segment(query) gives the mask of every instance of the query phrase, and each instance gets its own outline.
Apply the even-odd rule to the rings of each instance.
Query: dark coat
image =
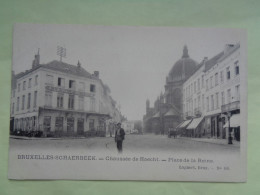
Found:
[[[120,135],[117,135],[117,130],[115,133],[115,140],[117,143],[118,140],[123,141],[125,138],[125,132],[123,128],[120,128]],[[117,138],[120,137],[120,139]]]

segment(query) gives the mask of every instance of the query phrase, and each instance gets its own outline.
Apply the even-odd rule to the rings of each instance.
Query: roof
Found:
[[[226,45],[227,49],[224,49],[226,50],[219,53],[215,56],[205,62],[205,71],[206,71],[212,68],[214,65],[223,60],[228,56],[230,55],[239,48],[240,48],[240,44],[238,43],[235,45]]]
[[[61,61],[53,60],[55,61],[52,61],[47,64],[39,65],[41,66],[48,69],[55,70],[66,73],[69,73],[74,75],[79,76],[90,78],[91,78],[95,77],[93,76],[83,68],[81,66],[77,66],[68,64]]]
[[[189,77],[193,74],[193,72],[197,70],[197,65],[198,63],[194,60],[189,57],[187,46],[184,46],[182,58],[177,61],[176,62],[171,69],[168,75],[168,79],[166,79],[170,82],[175,81],[184,80]]]
[[[87,78],[96,79],[96,77],[92,75],[83,68],[84,67],[68,64],[67,63],[60,61],[54,60],[46,64],[40,64],[36,66],[35,66],[29,70],[20,73],[16,75],[16,78],[20,78],[27,74],[36,70],[40,68],[46,68],[52,70],[59,71],[65,73],[73,74],[74,75],[83,77]]]
[[[160,116],[160,112],[158,112],[151,118],[158,118]]]
[[[209,70],[210,69],[216,64],[217,64],[218,60],[224,55],[224,51],[223,51],[219,53],[210,59],[205,62],[205,71]]]
[[[198,118],[194,118],[187,128],[188,129],[193,129],[198,128],[196,127],[200,124],[204,117],[200,117]]]
[[[163,116],[173,116],[178,115],[176,116],[180,115],[176,112],[171,108],[172,109],[168,109],[170,110]]]

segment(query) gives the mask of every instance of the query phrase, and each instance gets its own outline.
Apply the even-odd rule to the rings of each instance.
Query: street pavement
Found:
[[[187,138],[169,138],[165,135],[143,134],[145,135],[126,135],[123,144],[123,150],[131,152],[140,151],[151,151],[158,152],[162,151],[169,152],[204,152],[228,154],[234,153],[238,154],[240,150],[239,146],[229,145],[222,141],[222,144],[211,142],[205,142]],[[67,150],[83,149],[87,151],[91,151],[93,149],[103,149],[111,151],[116,151],[116,144],[113,137],[80,138],[36,138],[16,139],[10,137],[10,149],[15,148],[28,148],[51,149],[69,149]]]

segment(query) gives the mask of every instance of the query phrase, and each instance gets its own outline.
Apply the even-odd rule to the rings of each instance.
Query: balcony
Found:
[[[222,105],[221,108],[222,113],[231,111],[240,109],[240,101],[234,101],[236,102],[232,102],[228,104]]]

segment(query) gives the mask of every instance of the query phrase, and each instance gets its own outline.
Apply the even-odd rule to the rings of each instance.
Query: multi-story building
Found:
[[[76,66],[55,60],[46,64],[40,64],[40,57],[39,53],[35,57],[31,69],[13,76],[13,83],[11,105],[11,118],[13,130],[28,131],[42,131],[46,135],[54,135],[58,136],[65,135],[84,135],[89,131],[105,131],[107,125],[106,120],[113,118],[120,121],[120,115],[115,105],[115,101],[111,98],[109,88],[103,83],[99,77],[98,70],[91,74],[84,69],[79,62]]]
[[[224,50],[209,60],[205,58],[195,73],[184,83],[183,92],[185,94],[183,99],[184,113],[184,117],[186,126],[185,128],[190,136],[200,137],[203,136],[219,138],[223,138],[224,139],[228,137],[228,130],[227,126],[228,118],[231,116],[230,120],[233,133],[233,138],[240,141],[240,127],[239,123],[240,103],[240,79],[239,66],[241,61],[240,50],[240,45],[239,43],[235,45],[226,45]]]

